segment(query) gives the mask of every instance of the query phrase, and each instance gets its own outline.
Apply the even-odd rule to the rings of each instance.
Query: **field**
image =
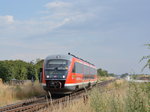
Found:
[[[14,103],[14,102],[18,102],[18,101],[27,99],[31,97],[37,96],[45,94],[45,93],[42,88],[38,82],[35,82],[33,86],[32,83],[27,83],[23,85],[11,86],[6,84],[2,84],[1,82],[0,87],[0,106],[1,106]]]
[[[95,88],[92,92],[88,93],[89,98],[88,99],[86,102],[86,103],[81,99],[68,104],[68,106],[66,107],[62,107],[64,106],[60,104],[59,106],[55,107],[53,108],[55,108],[53,112],[94,112],[150,112],[150,87],[149,83],[129,83],[125,81],[121,80],[119,80],[114,83],[108,85],[107,87],[103,88]],[[47,112],[51,110],[51,108],[47,109],[49,110],[44,110]]]
[[[68,101],[68,105],[64,107],[61,103],[55,107],[53,107],[53,112],[102,112],[150,112],[150,87],[149,83],[130,83],[123,80],[117,80],[117,81],[110,84],[105,87],[94,88],[93,90],[87,93],[88,95],[88,100],[79,99],[72,102]],[[12,86],[1,84],[0,85],[1,90],[0,91],[0,106],[13,103],[22,100],[28,99],[28,98],[41,95],[45,93],[42,88],[37,81],[33,86],[32,83],[28,83],[24,85],[20,86]],[[52,111],[52,107],[48,108],[49,109],[43,110],[46,112]],[[101,80],[105,80],[108,78],[101,78]]]

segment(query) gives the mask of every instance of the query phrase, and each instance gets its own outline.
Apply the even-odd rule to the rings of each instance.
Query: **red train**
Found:
[[[71,93],[74,91],[87,87],[93,86],[97,81],[97,72],[96,67],[92,64],[71,54],[69,52],[68,55],[56,55],[48,56],[44,61],[41,80],[44,90],[49,91],[50,91],[51,94],[66,94]]]

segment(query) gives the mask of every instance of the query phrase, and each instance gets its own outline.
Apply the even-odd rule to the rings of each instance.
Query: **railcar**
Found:
[[[52,94],[68,94],[80,89],[82,89],[86,87],[90,87],[96,84],[97,80],[97,71],[95,65],[92,64],[80,58],[79,58],[72,54],[68,53],[68,55],[52,55],[47,57],[44,61],[41,78],[42,85],[45,91],[49,91]]]

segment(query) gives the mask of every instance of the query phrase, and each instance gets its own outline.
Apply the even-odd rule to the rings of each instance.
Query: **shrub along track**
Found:
[[[86,102],[86,101],[88,97],[86,92],[84,91],[87,91],[91,89],[92,88],[88,88],[88,89],[81,90],[77,92],[71,94],[67,96],[62,96],[64,97],[58,98],[56,100],[56,98],[52,100],[53,99],[49,99],[44,96],[42,96],[38,98],[33,98],[26,101],[10,105],[5,106],[0,108],[0,112],[35,112],[40,110],[41,109],[48,108],[46,107],[51,107],[55,105],[61,104],[65,106],[67,105],[68,101],[70,101],[78,99],[83,98],[85,102]],[[113,80],[104,81],[96,84],[98,85],[96,86],[105,86],[110,83],[116,80],[117,79],[113,79]]]

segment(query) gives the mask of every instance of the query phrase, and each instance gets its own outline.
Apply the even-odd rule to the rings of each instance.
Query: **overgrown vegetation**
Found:
[[[93,109],[94,107],[95,112],[149,112],[150,110],[149,105],[150,107],[150,99],[149,95],[150,93],[149,88],[150,88],[149,84],[143,83],[130,83],[124,82],[126,83],[119,84],[115,83],[111,86],[116,88],[106,89],[95,89],[92,93],[90,99],[91,97],[91,105]],[[106,92],[103,92],[104,91]]]
[[[60,112],[58,111],[65,112],[106,112],[150,112],[150,87],[149,83],[129,83],[122,80],[119,80],[114,83],[110,84],[106,87],[96,88],[91,92],[89,93],[89,97],[86,103],[83,102],[85,101],[81,99],[74,102],[70,102],[67,107],[63,108],[63,105],[60,104],[60,106],[56,108],[53,112]],[[50,110],[50,109],[46,111],[47,112]]]
[[[41,95],[44,95],[45,93],[45,92],[41,86],[38,82],[35,82],[33,86],[32,83],[28,83],[30,82],[26,83],[27,84],[23,85],[12,86],[4,84],[0,84],[0,106],[1,106],[13,103],[18,101],[27,99],[33,97]]]

